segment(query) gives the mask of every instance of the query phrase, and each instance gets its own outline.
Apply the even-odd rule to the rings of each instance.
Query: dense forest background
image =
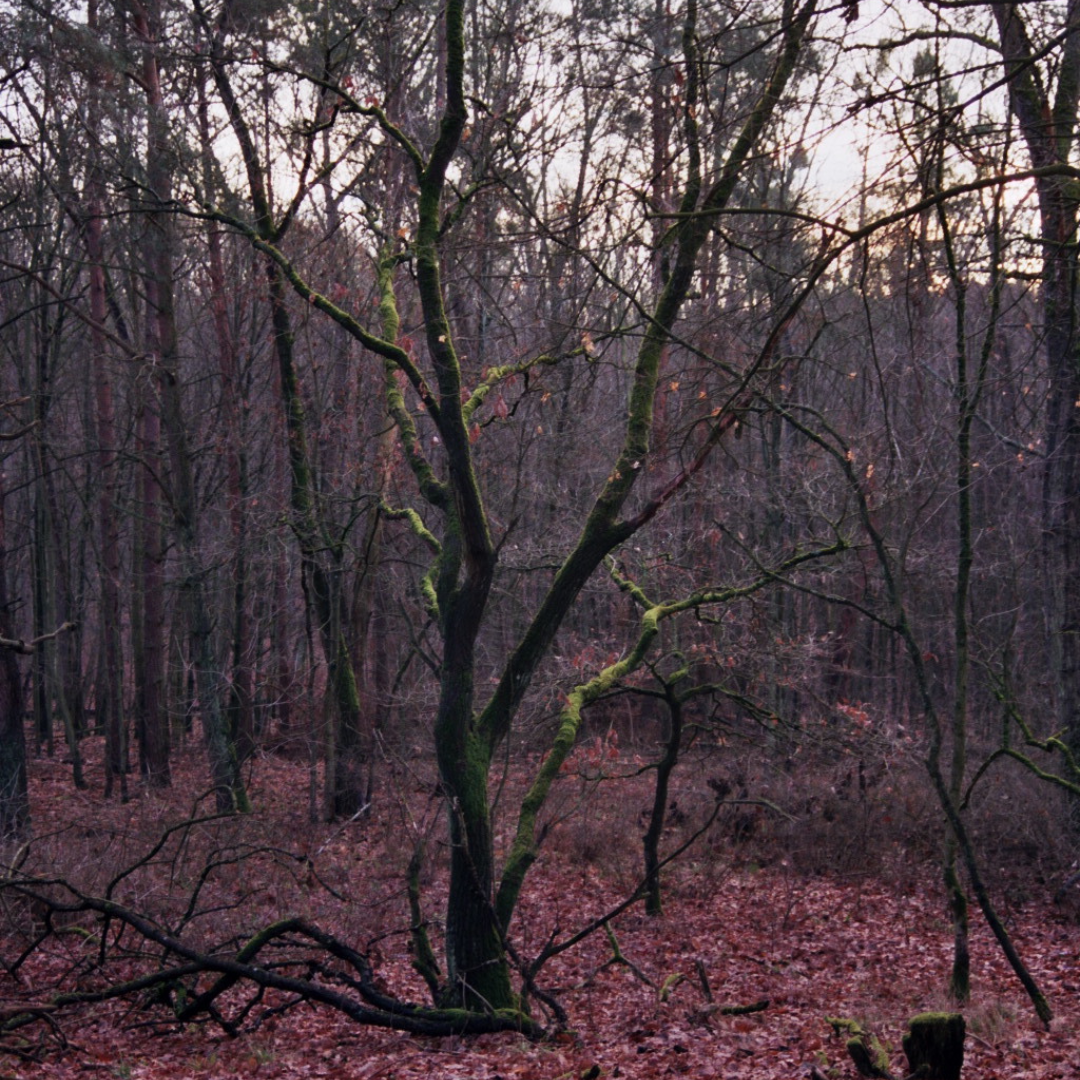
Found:
[[[251,810],[250,780],[270,752],[305,763],[292,798],[312,822],[363,822],[393,803],[402,768],[432,762],[448,835],[446,919],[434,944],[419,913],[425,844],[434,830],[405,827],[414,962],[439,1009],[521,1025],[520,996],[542,994],[514,945],[514,917],[528,871],[568,804],[548,797],[565,776],[648,778],[640,884],[629,891],[658,913],[672,827],[724,819],[735,834],[844,817],[869,790],[892,809],[897,842],[940,864],[956,943],[952,994],[968,997],[968,897],[978,905],[1044,1020],[1051,1012],[996,912],[994,875],[1005,865],[1042,866],[1053,888],[1068,876],[1080,777],[1080,345],[1076,329],[1080,3],[921,2],[460,2],[28,0],[0,5],[4,52],[0,74],[0,826],[13,852],[34,847],[27,770],[62,757],[72,786],[121,803],[170,786],[179,754],[205,762],[187,797],[223,816]],[[699,763],[696,801],[672,803],[669,787],[687,759]]]

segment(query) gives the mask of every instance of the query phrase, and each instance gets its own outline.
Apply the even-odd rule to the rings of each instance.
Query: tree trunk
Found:
[[[228,704],[229,726],[239,757],[244,761],[255,747],[255,726],[252,682],[255,651],[248,608],[245,496],[246,464],[241,426],[240,374],[236,347],[229,321],[226,300],[229,293],[224,266],[220,225],[214,222],[207,222],[207,239],[210,303],[217,346],[222,393],[223,438],[226,458],[227,498],[232,543],[233,581],[231,672]],[[198,82],[198,117],[203,165],[203,182],[207,191],[213,190],[213,172],[211,162],[209,114],[203,78]]]
[[[473,683],[475,630],[468,621],[485,599],[485,582],[479,578],[459,604],[451,603],[443,633],[444,649],[440,699],[436,727],[436,748],[442,782],[447,798],[451,846],[451,877],[446,919],[447,995],[444,1003],[476,1010],[511,1008],[516,1004],[493,900],[495,869],[488,790],[489,750],[472,729],[474,689]]]
[[[132,646],[136,683],[135,692],[140,754],[140,772],[150,787],[161,788],[171,784],[170,735],[165,686],[166,672],[165,640],[166,632],[164,555],[161,510],[162,494],[159,479],[162,463],[160,451],[161,425],[157,401],[145,401],[145,393],[137,419],[137,445],[143,466],[139,473],[140,511],[136,525],[133,555],[136,592],[132,607]]]
[[[28,791],[22,683],[16,655],[12,649],[2,648],[0,652],[0,844],[30,835],[31,823]],[[4,508],[3,472],[0,472],[0,637],[15,638],[10,612],[7,584],[6,522]]]
[[[666,687],[665,701],[669,712],[669,728],[663,754],[656,767],[656,775],[649,826],[643,839],[644,865],[646,886],[645,905],[646,915],[659,916],[663,910],[660,874],[659,843],[662,835],[667,809],[670,778],[678,762],[683,725],[683,705],[670,683]]]
[[[33,500],[34,522],[32,555],[33,559],[33,608],[35,637],[50,633],[59,625],[57,595],[59,590],[57,561],[59,557],[56,535],[54,501],[50,496],[50,451],[45,437],[51,396],[49,348],[43,339],[38,352],[37,392],[34,396],[37,428],[31,437],[35,475]],[[79,789],[86,788],[79,740],[66,697],[66,681],[59,669],[57,641],[53,640],[44,643],[34,651],[34,699],[39,738],[43,736],[52,753],[54,718],[54,710],[59,715],[71,760],[73,784]]]
[[[285,299],[285,286],[277,266],[268,259],[266,267],[281,391],[286,419],[293,526],[299,541],[306,599],[313,613],[328,666],[329,689],[334,707],[331,717],[332,761],[326,778],[328,813],[333,817],[353,817],[364,805],[363,765],[364,761],[359,694],[350,649],[345,635],[344,598],[341,588],[341,545],[332,543],[320,526],[307,441],[307,421],[295,367],[293,331]]]
[[[136,10],[135,27],[144,47],[143,80],[148,106],[147,175],[150,202],[146,209],[146,293],[149,318],[148,334],[161,401],[161,418],[169,453],[171,498],[182,577],[182,590],[186,594],[193,644],[193,658],[200,710],[217,807],[222,812],[250,809],[235,750],[226,726],[222,665],[215,651],[198,539],[197,504],[177,367],[178,356],[173,287],[173,222],[169,202],[173,197],[168,122],[162,92],[156,50],[162,23],[157,1]]]
[[[111,788],[118,765],[122,797],[127,797],[124,747],[122,622],[120,596],[121,565],[116,498],[116,437],[111,373],[108,362],[108,351],[103,330],[107,319],[107,289],[103,235],[105,188],[99,161],[92,161],[87,180],[87,210],[83,232],[89,271],[89,292],[95,392],[95,420],[98,443],[97,458],[100,605],[99,626],[103,681],[98,680],[97,723],[106,733],[106,788]],[[92,129],[101,111],[99,74],[94,68],[90,74],[90,123]],[[88,4],[88,29],[97,34],[97,1]],[[141,715],[136,722],[145,723]]]
[[[1073,753],[1080,755],[1080,531],[1080,411],[1074,406],[1080,397],[1080,336],[1077,324],[1078,250],[1077,246],[1078,204],[1073,180],[1046,175],[1036,179],[1043,258],[1041,298],[1044,314],[1048,398],[1046,462],[1043,491],[1044,577],[1048,599],[1047,618],[1058,723]],[[1033,167],[1039,168],[1070,163],[1075,142],[1080,96],[1080,1],[1069,0],[1064,13],[1065,34],[1053,99],[1040,73],[1035,51],[1024,21],[1023,5],[999,2],[991,5],[998,27],[1005,72],[1009,79],[1010,106],[1019,123]],[[1073,825],[1080,829],[1080,810],[1075,810]]]

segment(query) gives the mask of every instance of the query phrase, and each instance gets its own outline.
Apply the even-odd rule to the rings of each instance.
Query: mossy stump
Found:
[[[908,1023],[908,1032],[904,1036],[902,1042],[911,1073],[918,1073],[924,1080],[959,1080],[963,1063],[966,1024],[963,1015],[955,1013],[932,1012],[914,1016]]]
[[[850,1036],[846,1043],[846,1049],[860,1075],[871,1080],[894,1080],[888,1069],[889,1063],[889,1055],[876,1036],[864,1030],[856,1020],[844,1018],[826,1017],[826,1021],[832,1026],[836,1034],[846,1031]]]

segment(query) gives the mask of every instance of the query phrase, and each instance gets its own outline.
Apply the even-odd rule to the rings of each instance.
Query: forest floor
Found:
[[[948,1007],[943,992],[951,959],[951,932],[933,867],[898,856],[891,871],[806,874],[784,859],[752,861],[721,840],[699,844],[666,874],[665,914],[649,919],[637,905],[614,921],[614,939],[600,933],[545,966],[538,982],[560,998],[574,1032],[534,1043],[512,1034],[462,1038],[423,1038],[359,1026],[323,1007],[296,1006],[233,1038],[208,1024],[169,1025],[164,1012],[117,1002],[58,1013],[54,1025],[33,1028],[45,1057],[36,1063],[5,1050],[0,1058],[0,1077],[115,1077],[119,1080],[324,1077],[346,1080],[465,1077],[471,1080],[572,1080],[583,1077],[791,1080],[807,1077],[812,1066],[836,1080],[858,1075],[825,1017],[855,1018],[891,1049],[896,1074],[905,1072],[900,1043],[907,1019],[922,1011]],[[310,875],[283,873],[280,859],[223,866],[218,886],[253,928],[302,903],[305,915],[370,950],[390,991],[422,1001],[406,948],[408,912],[400,875],[416,835],[426,830],[437,851],[441,833],[437,799],[415,772],[378,801],[370,819],[341,826],[307,824],[307,766],[267,754],[254,767],[255,812],[215,850],[274,850],[302,854],[345,903],[325,901]],[[966,1080],[1049,1080],[1080,1075],[1080,924],[1039,889],[1004,906],[1010,932],[1056,1012],[1046,1031],[977,913],[973,911],[973,997],[967,1008]],[[556,823],[522,901],[514,941],[525,956],[533,955],[553,931],[565,935],[625,897],[635,881],[642,791],[618,800],[570,787],[563,805],[578,814]],[[32,807],[40,852],[58,874],[91,874],[131,859],[163,824],[188,811],[202,763],[194,752],[177,763],[174,788],[167,796],[144,794],[125,805],[102,803],[96,762],[90,761],[91,792],[75,792],[60,760],[32,761]],[[42,1002],[64,984],[71,957],[49,952],[21,968],[19,980],[0,975],[0,1003],[30,995]],[[431,916],[437,914],[442,878],[437,864],[426,871]],[[10,924],[0,938],[6,965],[26,934]],[[745,1015],[721,1015],[719,1007],[767,1002],[767,1008]],[[152,906],[154,890],[141,881],[141,901]],[[613,962],[614,941],[628,963]]]

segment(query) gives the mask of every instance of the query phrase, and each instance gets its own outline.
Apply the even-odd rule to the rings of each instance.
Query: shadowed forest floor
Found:
[[[544,967],[539,984],[559,996],[574,1031],[536,1044],[514,1035],[426,1039],[357,1026],[331,1011],[301,1004],[232,1039],[209,1025],[168,1026],[168,1010],[115,1002],[61,1013],[27,1037],[45,1050],[44,1065],[4,1053],[0,1075],[121,1078],[330,1077],[347,1080],[461,1076],[484,1080],[680,1076],[764,1080],[805,1077],[813,1065],[837,1080],[857,1075],[826,1016],[855,1017],[893,1049],[894,1072],[904,1073],[900,1038],[910,1015],[947,1006],[943,991],[951,958],[951,933],[933,865],[917,865],[897,851],[889,871],[806,876],[784,858],[751,860],[740,846],[709,835],[666,875],[666,914],[650,920],[637,905],[615,921],[615,940],[628,964],[613,962],[613,942],[601,932]],[[439,858],[442,824],[431,783],[416,772],[385,778],[371,819],[342,826],[307,824],[307,765],[266,754],[252,768],[256,813],[202,839],[208,849],[253,852],[247,861],[222,867],[205,902],[249,930],[302,907],[302,914],[370,952],[387,989],[423,1001],[422,985],[410,969],[406,929],[410,920],[401,876],[416,836],[426,833],[433,864],[426,870],[427,914],[437,925],[442,897]],[[1050,903],[1050,889],[1040,886],[1001,899],[1011,933],[1057,1014],[1045,1032],[977,913],[973,917],[973,998],[969,1007],[965,1080],[1074,1078],[1080,1059],[1080,929],[1073,913]],[[638,816],[648,791],[620,786],[617,799],[568,777],[562,807],[577,814],[553,825],[513,929],[520,953],[532,957],[554,931],[566,935],[628,894],[640,867]],[[196,754],[178,759],[173,790],[120,805],[101,805],[99,765],[91,742],[90,793],[72,791],[67,768],[57,760],[30,763],[36,850],[58,873],[93,882],[145,849],[162,826],[190,811],[203,764]],[[20,985],[8,974],[0,976],[0,999],[47,1001],[65,982],[76,949],[89,947],[77,936],[22,968]],[[144,875],[127,902],[149,912],[160,899],[153,879]],[[186,878],[175,863],[158,871],[162,896]],[[719,1007],[765,1001],[769,1007],[750,1015],[720,1016]],[[26,939],[10,918],[3,941],[6,958]],[[310,858],[299,871],[281,868],[296,854]]]

